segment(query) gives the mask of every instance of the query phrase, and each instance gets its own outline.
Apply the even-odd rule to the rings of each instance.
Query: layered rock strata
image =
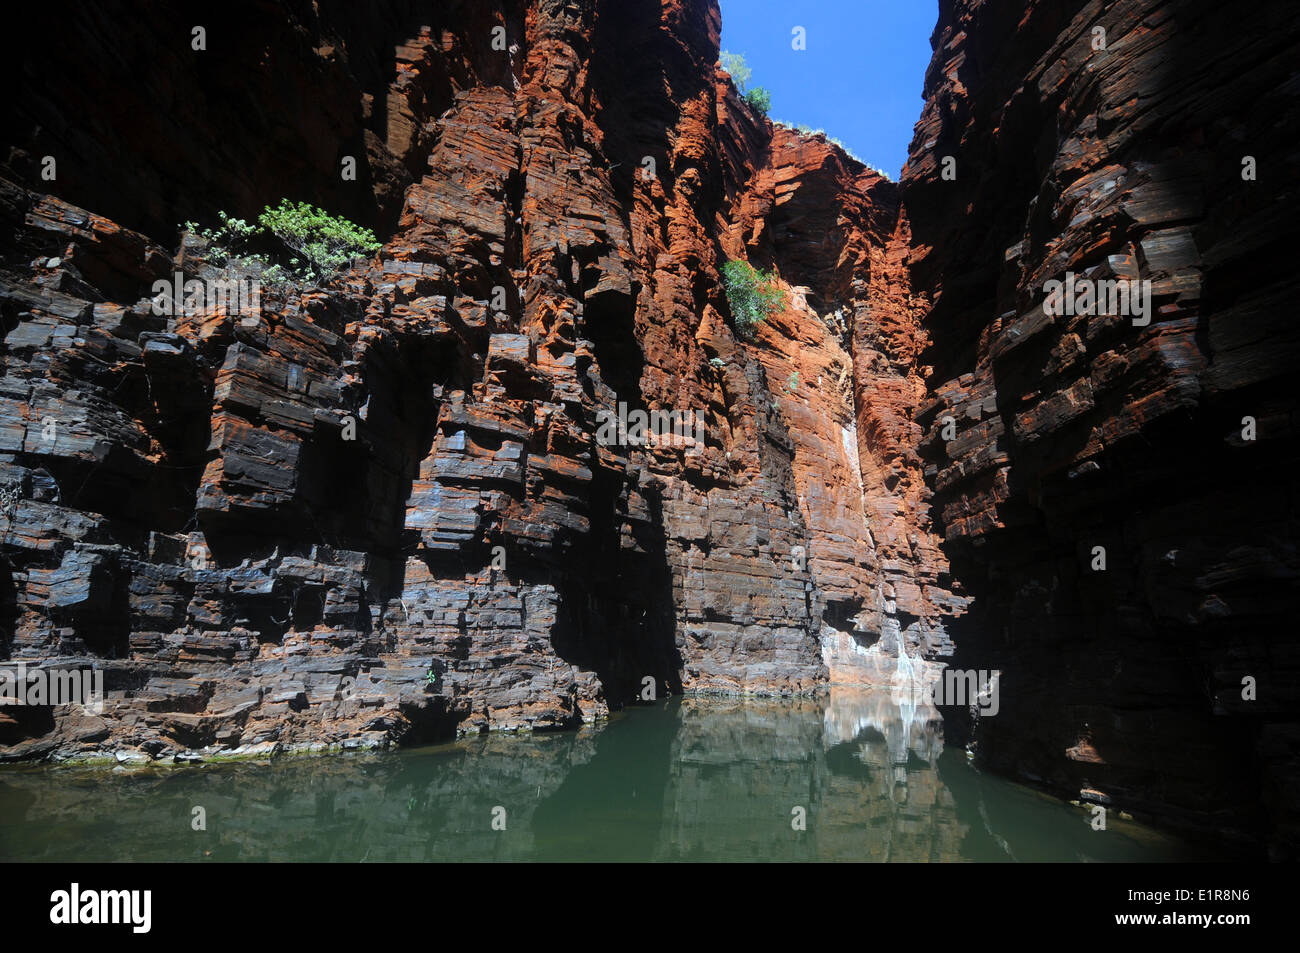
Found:
[[[1297,845],[1297,630],[1296,376],[1300,337],[1291,309],[1297,277],[1282,251],[1294,244],[1297,215],[1296,19],[1279,5],[1226,6],[1201,0],[1013,3],[942,2],[925,97],[901,188],[911,237],[908,265],[914,291],[927,296],[929,400],[918,412],[935,515],[955,572],[975,599],[955,633],[958,666],[1002,670],[1000,714],[982,720],[973,736],[983,763],[1086,801],[1120,807],[1158,823],[1223,835],[1292,855]],[[1150,289],[1144,310],[1089,306],[1081,289],[1119,281]],[[1068,313],[1045,313],[1052,281],[1073,282]]]
[[[886,679],[951,651],[944,620],[962,609],[930,526],[912,409],[920,396],[918,308],[891,240],[899,226],[897,189],[823,141],[779,130],[745,106],[718,65],[719,10],[705,1],[537,3],[449,4],[434,15],[395,1],[362,18],[329,4],[263,10],[270,31],[255,38],[209,23],[203,51],[179,13],[163,8],[120,63],[111,55],[123,26],[82,10],[61,29],[63,47],[112,72],[140,63],[145,78],[113,89],[112,114],[141,114],[133,125],[89,122],[102,96],[46,64],[25,60],[0,196],[5,372],[0,381],[0,458],[6,586],[0,620],[8,664],[97,668],[107,684],[103,709],[8,707],[0,719],[3,758],[181,759],[297,748],[377,746],[482,730],[570,727],[653,692],[795,694],[821,691],[829,681]],[[384,250],[330,286],[158,314],[155,281],[214,279],[210,248],[167,225],[275,204],[289,182],[294,193],[381,229]],[[750,342],[734,334],[718,268],[736,256],[777,271],[788,302]],[[610,437],[602,422],[645,411],[689,413],[699,427],[647,445]],[[295,76],[302,105],[263,95],[248,111],[219,111],[233,90],[211,72],[237,63],[243,97]],[[178,146],[159,148],[158,125]],[[59,172],[42,180],[47,153]]]

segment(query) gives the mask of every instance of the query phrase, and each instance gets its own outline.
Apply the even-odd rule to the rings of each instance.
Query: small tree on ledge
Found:
[[[293,204],[283,198],[278,208],[267,207],[258,218],[259,224],[299,258],[303,265],[302,278],[310,282],[327,279],[348,266],[354,257],[364,254],[372,254],[382,246],[372,232],[341,217],[335,217],[307,203]]]
[[[738,335],[747,340],[752,340],[758,326],[769,316],[785,307],[785,293],[775,282],[774,275],[756,269],[745,260],[730,260],[723,265],[723,284]]]
[[[720,55],[720,65],[732,78],[741,94],[744,94],[751,75],[751,71],[747,64],[743,55],[722,51]]]
[[[748,66],[743,55],[722,51],[719,57],[720,65],[731,77],[743,99],[750,107],[765,117],[770,110],[771,102],[770,92],[765,87],[746,88],[753,72]]]
[[[753,109],[765,116],[768,115],[771,104],[771,98],[770,93],[765,87],[756,87],[746,92],[744,98],[746,103]]]
[[[266,206],[254,225],[220,211],[220,227],[203,229],[193,222],[187,222],[178,228],[198,236],[206,246],[205,254],[211,264],[230,273],[255,273],[271,289],[283,291],[291,285],[313,287],[329,280],[348,267],[356,256],[372,254],[382,247],[370,230],[305,203],[294,204],[283,198],[278,207]],[[290,254],[283,264],[272,264],[270,255],[252,250],[257,243],[268,248],[272,238]]]

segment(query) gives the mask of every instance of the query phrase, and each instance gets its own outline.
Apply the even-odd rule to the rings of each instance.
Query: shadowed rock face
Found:
[[[914,288],[932,299],[925,321],[931,398],[919,412],[933,511],[956,575],[974,596],[972,611],[954,631],[958,666],[1003,670],[1001,712],[974,732],[984,762],[1075,796],[1084,788],[1157,821],[1272,841],[1281,856],[1296,850],[1297,639],[1296,375],[1300,335],[1291,312],[1298,274],[1284,256],[1297,237],[1295,62],[1300,36],[1294,16],[1277,6],[1123,0],[1111,3],[943,3],[902,193],[912,234],[909,266]],[[1100,314],[1044,315],[1045,283],[1069,272],[1082,279],[1132,278],[1151,281],[1150,323]],[[1256,420],[1255,440],[1242,440],[1244,417]],[[1257,179],[1242,179],[1246,156],[1255,158]],[[1255,680],[1255,700],[1242,700],[1245,677]],[[955,178],[943,177],[944,156],[955,160]],[[1105,550],[1105,570],[1093,570],[1098,545]],[[1094,49],[1097,26],[1105,29],[1105,49]]]
[[[962,608],[929,525],[912,411],[924,392],[915,359],[923,341],[897,242],[897,189],[819,138],[801,138],[754,115],[716,65],[720,16],[714,3],[537,2],[444,4],[427,16],[394,1],[361,18],[341,3],[267,8],[248,35],[213,21],[204,51],[191,50],[191,25],[161,7],[145,33],[83,10],[55,28],[65,55],[22,65],[0,193],[5,371],[0,381],[0,483],[5,489],[1,649],[11,662],[93,664],[105,671],[105,709],[7,709],[0,722],[3,758],[183,759],[199,752],[376,746],[494,728],[562,728],[594,719],[646,690],[801,695],[833,681],[892,679],[901,653],[934,659],[952,652],[944,620]],[[218,305],[175,316],[153,313],[154,281],[213,277],[202,242],[169,226],[226,210],[248,217],[288,192],[378,228],[385,248],[330,287],[264,297],[246,312]],[[779,273],[787,304],[750,342],[734,334],[718,268],[738,256]],[[640,446],[601,437],[602,411],[692,413],[685,439]],[[40,179],[45,154],[57,157],[55,180]],[[357,159],[356,179],[339,177],[343,157]]]
[[[102,712],[27,706],[0,714],[0,757],[176,758],[202,751],[381,745],[493,728],[561,728],[597,718],[644,690],[796,695],[839,682],[886,682],[921,659],[1002,672],[999,714],[969,728],[984,763],[1071,796],[1106,801],[1157,822],[1295,850],[1296,524],[1293,375],[1300,339],[1285,307],[1297,279],[1280,251],[1294,244],[1296,22],[1282,12],[1189,1],[942,2],[923,110],[901,185],[891,184],[818,137],[800,136],[754,115],[716,66],[720,15],[709,0],[386,3],[267,4],[205,25],[207,50],[193,50],[192,25],[170,5],[84,6],[33,28],[55,51],[30,61],[12,39],[0,187],[0,300],[5,364],[0,383],[1,652],[16,663],[100,666],[109,694]],[[211,277],[202,244],[171,226],[226,210],[248,218],[288,193],[376,228],[385,248],[331,287],[174,317],[152,313],[157,279]],[[1067,278],[1150,280],[1149,317],[1043,313],[1046,283]],[[718,270],[739,256],[778,274],[787,302],[748,342],[735,335]],[[640,447],[601,438],[602,412],[690,412],[687,439]]]
[[[57,185],[40,187],[126,227],[164,238],[180,222],[222,209],[238,216],[255,217],[270,196],[291,193],[389,235],[398,219],[405,187],[424,173],[429,144],[424,122],[441,114],[465,87],[509,83],[510,63],[480,39],[502,22],[517,36],[523,26],[523,3],[485,4],[469,0],[441,0],[437,4],[392,0],[367,8],[337,0],[277,3],[257,0],[235,7],[194,10],[155,0],[108,0],[91,8],[73,4],[44,4],[29,8],[24,26],[0,40],[11,79],[3,109],[7,166],[33,183],[39,180],[45,155],[57,159]],[[56,55],[32,57],[33,43],[59,37]],[[342,180],[342,161],[356,158],[356,181]]]

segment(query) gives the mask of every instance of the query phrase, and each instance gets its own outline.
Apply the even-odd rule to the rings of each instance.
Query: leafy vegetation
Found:
[[[312,286],[328,280],[344,269],[359,255],[374,254],[381,246],[372,232],[341,217],[335,217],[306,203],[294,204],[283,198],[278,207],[267,206],[259,216],[256,225],[218,211],[220,225],[215,228],[200,228],[195,222],[186,222],[181,228],[197,235],[206,243],[209,263],[230,273],[257,273],[265,285],[273,289],[282,289],[291,283]],[[287,261],[273,264],[271,255],[253,249],[275,243],[288,253]]]
[[[768,114],[771,104],[771,97],[769,91],[763,87],[755,87],[745,93],[744,98],[746,103],[752,108],[765,116]]]
[[[720,65],[731,77],[745,102],[753,109],[766,117],[771,109],[771,95],[769,90],[764,87],[747,88],[753,74],[743,55],[722,51],[720,55]],[[774,124],[791,128],[804,135],[824,137],[832,144],[837,146],[850,157],[888,180],[893,181],[891,176],[878,167],[867,162],[853,152],[838,138],[828,137],[823,129],[815,129],[805,124],[794,125],[780,120],[773,120]]]
[[[743,94],[752,75],[752,71],[748,66],[743,55],[722,51],[720,55],[720,63],[723,69],[731,76],[739,91]]]
[[[297,257],[306,281],[324,280],[344,269],[355,257],[376,252],[381,246],[372,232],[341,217],[335,217],[306,203],[291,204],[287,199],[283,199],[277,208],[266,207],[258,220],[263,229],[273,235]]]
[[[234,218],[219,210],[220,225],[215,228],[201,228],[193,221],[186,221],[179,229],[199,236],[207,246],[206,257],[209,264],[222,269],[231,277],[257,273],[264,285],[277,291],[289,283],[290,277],[283,267],[271,262],[269,256],[251,249],[260,229],[242,219]]]
[[[750,107],[766,117],[771,105],[771,94],[765,87],[747,88],[752,72],[742,55],[723,51],[720,54],[720,65],[731,76],[744,100]]]
[[[773,274],[761,272],[744,260],[731,260],[723,265],[723,285],[733,315],[736,331],[742,338],[752,339],[758,326],[769,316],[785,307],[785,292],[777,285]]]

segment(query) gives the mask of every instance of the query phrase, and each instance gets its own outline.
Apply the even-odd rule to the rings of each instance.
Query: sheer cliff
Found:
[[[4,650],[11,663],[67,668],[92,662],[105,676],[105,708],[9,708],[0,727],[7,757],[188,758],[317,746],[377,746],[487,729],[566,727],[664,692],[794,694],[821,691],[830,680],[869,682],[952,651],[944,621],[963,609],[930,526],[912,411],[925,390],[914,362],[922,341],[901,259],[886,248],[898,224],[898,188],[823,140],[775,127],[745,104],[717,64],[720,17],[715,3],[539,2],[381,5],[363,18],[349,4],[262,5],[256,30],[216,17],[196,50],[188,16],[160,3],[145,20],[80,7],[48,28],[80,56],[24,62],[7,128],[12,144],[3,182],[5,369],[0,417],[0,478],[6,488]],[[249,219],[285,194],[351,215],[388,241],[330,288],[269,292],[244,311],[221,303],[159,315],[153,282],[212,278],[209,248],[174,222],[211,221],[220,208]],[[720,264],[739,257],[776,272],[786,303],[750,340],[737,335],[719,279]],[[693,423],[681,440],[602,436],[601,421],[647,411],[684,412]]]
[[[949,705],[947,728],[986,766],[1068,796],[1286,856],[1296,851],[1297,555],[1294,269],[1297,21],[1284,8],[1190,0],[941,0],[920,116],[901,183],[888,181],[821,137],[773,125],[744,102],[718,63],[720,14],[715,0],[387,0],[369,5],[260,0],[203,14],[145,1],[41,7],[29,29],[54,45],[33,56],[28,38],[6,37],[5,153],[0,156],[0,534],[0,660],[43,672],[95,669],[104,677],[104,705],[0,707],[0,759],[98,757],[143,761],[418,742],[472,731],[569,727],[664,693],[808,694],[832,682],[877,683],[938,666],[1000,674],[997,714]],[[255,214],[283,197],[311,202],[374,229],[384,247],[331,283],[161,314],[155,285],[213,279],[211,248],[176,223]],[[721,284],[721,266],[739,258],[776,275],[785,304],[750,336],[739,333]],[[1049,314],[1052,284],[1145,288],[1117,314],[1081,300]],[[650,411],[690,418],[672,439],[640,440],[625,425]]]
[[[927,297],[925,364],[933,368],[927,402],[917,410],[935,519],[954,570],[975,600],[954,634],[958,666],[1001,670],[1001,707],[973,733],[982,762],[1079,799],[1141,813],[1163,824],[1270,840],[1283,855],[1296,847],[1297,579],[1296,378],[1300,333],[1288,307],[1298,279],[1284,257],[1297,238],[1296,61],[1300,38],[1294,13],[1277,4],[1226,5],[1196,0],[1026,3],[944,1],[932,41],[934,56],[901,190],[912,235],[908,265],[914,289]],[[1150,288],[1143,312],[1087,306],[1051,316],[1043,309],[1051,285],[1071,274],[1079,284],[1126,279]]]

